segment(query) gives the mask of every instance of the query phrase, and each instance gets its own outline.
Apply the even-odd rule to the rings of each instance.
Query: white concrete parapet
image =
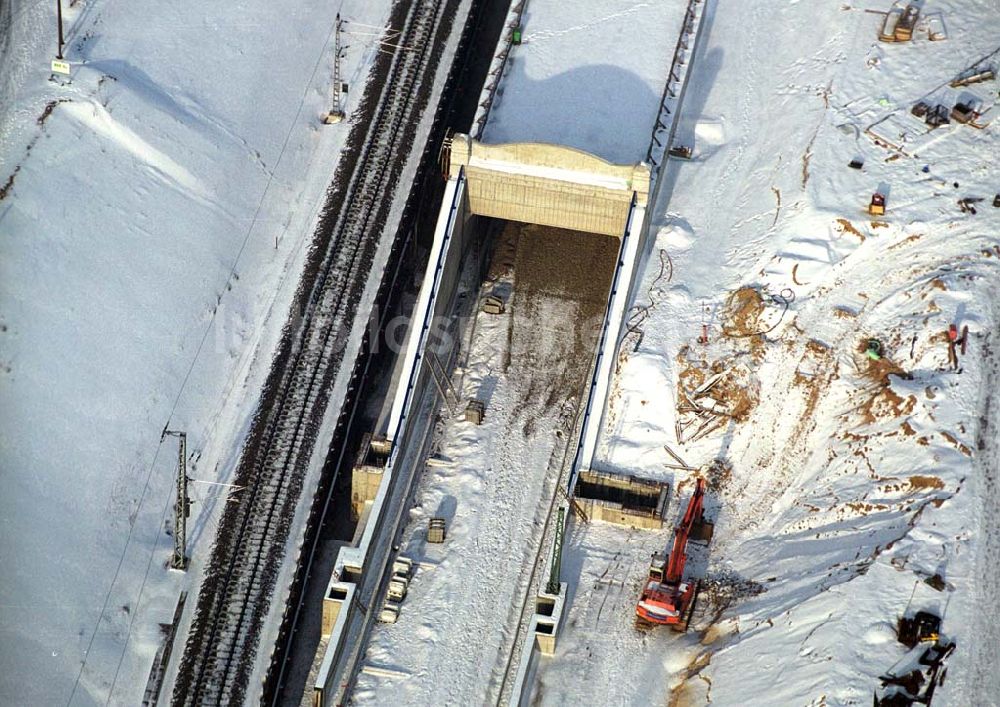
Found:
[[[540,655],[550,656],[554,654],[558,635],[562,625],[568,585],[562,582],[558,594],[542,592],[536,597],[536,612],[532,617],[529,627],[528,635],[532,643],[529,649],[522,651],[517,675],[513,687],[509,704],[513,707],[525,707],[531,703],[534,674]]]
[[[617,261],[599,346],[598,356],[589,390],[581,437],[569,484],[569,491],[573,488],[580,469],[591,468],[601,427],[614,365],[619,345],[624,333],[625,318],[641,255],[642,234],[644,230],[646,209],[633,202]]]

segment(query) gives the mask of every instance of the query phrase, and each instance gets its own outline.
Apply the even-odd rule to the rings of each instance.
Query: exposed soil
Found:
[[[583,379],[588,373],[602,325],[619,245],[617,238],[528,224],[508,222],[500,242],[515,243],[515,290],[511,323],[513,367],[531,381],[522,404],[529,405],[541,394],[547,406],[557,405],[573,395],[579,398]],[[539,309],[543,302],[547,310],[554,303],[563,302],[555,316]],[[549,377],[530,375],[539,369],[557,374]],[[536,389],[536,382],[542,380],[550,386],[546,391]],[[508,246],[502,245],[500,255],[502,260]],[[547,317],[549,321],[540,321],[539,316]]]
[[[848,233],[857,237],[862,241],[865,241],[865,236],[859,231],[858,231],[850,221],[844,218],[838,218],[836,221],[840,228],[841,232]]]
[[[723,317],[724,323],[722,331],[724,335],[731,338],[756,336],[761,329],[759,321],[764,309],[763,299],[759,291],[751,287],[742,287],[731,294],[727,301]]]

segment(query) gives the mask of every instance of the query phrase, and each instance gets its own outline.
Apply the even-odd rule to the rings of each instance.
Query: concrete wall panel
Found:
[[[452,138],[448,172],[454,175],[464,168],[467,181],[469,208],[472,213],[510,220],[620,237],[625,230],[634,192],[638,206],[645,206],[648,198],[650,171],[646,164],[614,165],[593,155],[569,147],[536,143],[485,145],[459,133]]]

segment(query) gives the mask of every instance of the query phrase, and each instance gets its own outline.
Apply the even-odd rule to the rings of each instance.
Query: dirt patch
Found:
[[[710,663],[712,652],[705,652],[696,656],[685,668],[681,683],[671,691],[668,703],[669,707],[691,707],[706,704],[712,681],[699,675]],[[699,678],[701,683],[695,682],[693,678]]]
[[[972,452],[970,448],[962,443],[953,435],[947,432],[941,432],[942,437],[963,454],[971,458]]]
[[[806,349],[814,354],[824,356],[829,354],[830,350],[830,346],[816,339],[810,339],[806,345]]]
[[[906,416],[912,413],[917,401],[914,396],[909,395],[904,398],[896,393],[889,387],[885,387],[867,400],[860,408],[864,422],[870,424],[883,420]]]
[[[944,489],[944,483],[941,479],[937,477],[918,475],[909,476],[909,483],[912,488],[917,489]]]
[[[531,381],[518,405],[527,411],[539,402],[547,408],[557,407],[581,389],[588,374],[603,320],[619,242],[611,237],[508,221],[501,241],[514,242],[514,292],[512,297],[508,352],[512,359],[510,368]],[[549,373],[545,390],[536,387],[539,377],[529,375],[538,369]],[[534,415],[528,415],[524,423],[529,434]]]
[[[840,226],[839,230],[843,233],[848,233],[857,237],[862,241],[865,241],[865,236],[859,231],[858,231],[850,221],[844,218],[837,218],[836,223]]]
[[[733,468],[731,463],[726,459],[721,459],[717,458],[710,463],[705,470],[707,481],[708,490],[715,495],[721,495],[728,486],[731,480]]]
[[[905,377],[907,374],[899,365],[892,361],[890,357],[883,355],[879,360],[872,360],[866,354],[868,343],[866,338],[859,342],[857,349],[858,353],[864,356],[864,360],[859,366],[860,373],[865,377],[869,379],[880,383],[887,386],[891,383],[889,376],[894,375]]]
[[[20,165],[17,165],[7,180],[3,187],[0,187],[0,201],[5,199],[12,188],[14,184],[16,176],[20,169]]]
[[[913,234],[899,242],[889,247],[890,250],[894,250],[898,248],[903,247],[920,239],[923,234]]]
[[[749,287],[742,287],[731,294],[727,301],[724,316],[723,334],[728,337],[745,337],[757,335],[759,329],[759,320],[764,308],[764,303],[760,294],[756,289]]]

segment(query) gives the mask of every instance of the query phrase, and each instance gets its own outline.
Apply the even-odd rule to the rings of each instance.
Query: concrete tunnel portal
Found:
[[[542,143],[483,144],[463,134],[456,134],[444,145],[445,178],[453,178],[463,171],[467,182],[468,207],[472,214],[590,233],[623,237],[635,196],[635,206],[644,208],[647,202],[650,182],[650,169],[646,164],[614,165],[596,156],[574,148]]]

